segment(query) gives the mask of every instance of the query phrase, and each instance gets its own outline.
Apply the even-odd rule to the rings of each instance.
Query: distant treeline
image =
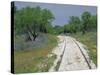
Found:
[[[84,34],[86,33],[84,32],[96,30],[97,24],[97,15],[91,15],[91,13],[87,12],[83,12],[81,16],[81,18],[80,18],[77,16],[70,16],[69,19],[70,17],[68,24],[62,25],[55,25],[57,26],[52,25],[52,22],[54,19],[55,18],[51,11],[47,9],[44,9],[38,6],[33,8],[34,7],[26,7],[19,9],[15,8],[17,7],[13,5],[12,8],[12,9],[14,12],[14,34],[16,35],[25,34],[27,35],[27,39],[32,40],[30,41],[35,41],[36,37],[38,36],[40,32],[45,33],[57,34],[64,33],[71,33],[82,32]]]
[[[81,15],[81,17],[75,16],[71,16],[70,15],[68,24],[63,25],[65,26],[60,26],[56,25],[55,27],[55,31],[56,30],[58,34],[63,33],[71,33],[82,32],[82,34],[86,34],[84,33],[91,31],[96,31],[97,27],[97,15],[91,15],[91,13],[86,11],[87,12],[83,12]]]

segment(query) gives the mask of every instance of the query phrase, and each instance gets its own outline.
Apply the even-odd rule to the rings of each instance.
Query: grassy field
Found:
[[[15,50],[14,53],[14,69],[15,73],[24,73],[39,72],[47,72],[51,65],[52,67],[53,63],[54,59],[55,61],[56,55],[52,54],[52,56],[48,56],[48,54],[50,54],[52,50],[57,44],[57,37],[55,35],[47,34],[45,35],[48,37],[48,41],[46,42],[42,42],[43,45],[41,47],[37,47],[36,49],[36,47],[32,49],[28,50]]]
[[[87,32],[87,33],[83,35],[80,33],[73,34],[72,36],[78,40],[79,41],[86,45],[89,51],[88,50],[89,54],[90,58],[91,58],[96,65],[97,65],[97,32]]]

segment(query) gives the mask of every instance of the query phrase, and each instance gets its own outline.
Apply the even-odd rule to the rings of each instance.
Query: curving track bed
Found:
[[[53,51],[53,53],[57,55],[57,59],[54,61],[54,65],[51,67],[49,71],[63,71],[74,70],[83,70],[90,69],[94,69],[97,67],[95,65],[89,57],[88,54],[87,50],[84,49],[87,49],[83,47],[86,47],[81,43],[77,41],[73,38],[69,36],[59,35],[61,36],[58,36],[60,41],[59,41],[58,45]],[[57,69],[55,70],[55,67],[57,67]],[[59,61],[59,65],[57,64]]]

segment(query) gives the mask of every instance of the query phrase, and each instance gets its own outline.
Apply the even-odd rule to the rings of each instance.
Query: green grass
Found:
[[[83,35],[80,33],[73,34],[72,36],[77,39],[77,40],[81,42],[87,46],[90,58],[91,58],[96,65],[97,65],[97,32],[93,31],[95,32],[88,32]]]
[[[43,43],[45,42],[42,43],[46,45],[40,48],[36,48],[29,50],[15,50],[14,53],[14,72],[17,73],[24,73],[39,72],[47,72],[52,65],[53,65],[53,61],[55,60],[56,56],[57,55],[54,55],[51,57],[46,56],[50,53],[51,53],[52,49],[57,45],[57,37],[55,35],[47,34],[46,34],[48,38],[49,39],[47,43]]]

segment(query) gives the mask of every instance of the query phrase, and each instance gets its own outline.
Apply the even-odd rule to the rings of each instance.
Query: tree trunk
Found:
[[[34,42],[34,36],[33,36],[31,28],[27,25],[26,24],[27,28],[27,31],[29,36],[32,42],[33,40]]]
[[[36,37],[37,37],[35,25],[34,26],[33,30],[32,32],[32,27],[29,27],[27,24],[27,29],[29,37],[30,37],[31,41],[35,41]]]
[[[32,41],[33,41],[33,37],[30,31],[28,31],[29,36],[31,40]]]

